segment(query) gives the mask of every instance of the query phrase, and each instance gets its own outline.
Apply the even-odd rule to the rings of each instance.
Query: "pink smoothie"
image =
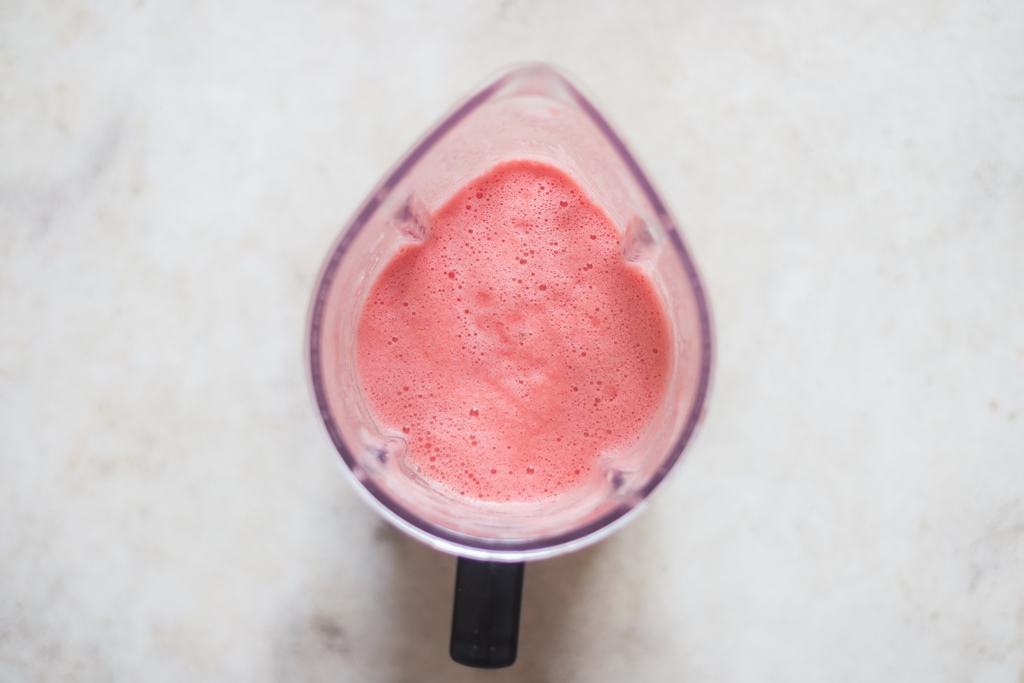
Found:
[[[409,462],[422,476],[458,495],[485,500],[534,500],[563,493],[589,477],[601,452],[634,442],[665,394],[670,336],[661,301],[647,276],[621,259],[619,235],[609,217],[585,195],[580,186],[559,169],[534,161],[505,162],[458,191],[433,217],[425,242],[403,248],[382,271],[365,304],[358,329],[358,373],[369,404],[381,423],[406,436]]]

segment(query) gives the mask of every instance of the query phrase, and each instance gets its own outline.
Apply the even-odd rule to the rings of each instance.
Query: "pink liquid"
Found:
[[[621,259],[619,237],[609,217],[564,172],[539,162],[505,162],[458,191],[433,217],[427,241],[403,248],[378,276],[362,312],[357,341],[358,371],[366,396],[379,421],[406,435],[409,462],[422,476],[461,496],[486,500],[534,500],[563,493],[591,476],[601,452],[633,442],[663,397],[668,369],[669,332],[661,301],[647,277]]]

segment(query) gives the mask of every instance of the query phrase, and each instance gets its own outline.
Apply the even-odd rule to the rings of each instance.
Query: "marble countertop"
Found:
[[[627,2],[279,3],[41,3],[14,0],[0,11],[0,681],[690,681],[1024,681],[1024,4],[1007,1],[809,2]],[[310,401],[303,366],[303,326],[313,279],[336,232],[386,168],[457,99],[505,64],[530,59],[553,61],[578,78],[632,144],[682,222],[711,294],[718,334],[716,374],[707,419],[686,460],[635,522],[598,547],[528,568],[519,663],[498,673],[461,669],[446,659],[453,561],[395,533],[362,504],[344,479]]]

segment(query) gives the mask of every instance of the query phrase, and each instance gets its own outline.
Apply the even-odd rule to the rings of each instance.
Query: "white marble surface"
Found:
[[[1024,681],[1024,5],[1014,1],[820,2],[649,2],[495,2],[393,4],[352,2],[65,3],[6,0],[0,6],[0,676],[2,681],[816,681]],[[550,59],[578,77],[629,139],[685,225],[711,294],[719,334],[716,376],[708,418],[686,461],[638,520],[602,546],[528,570],[520,663],[500,673],[461,670],[445,657],[453,561],[404,539],[378,521],[348,489],[310,404],[302,362],[303,323],[313,277],[336,231],[387,166],[457,98],[507,62]]]

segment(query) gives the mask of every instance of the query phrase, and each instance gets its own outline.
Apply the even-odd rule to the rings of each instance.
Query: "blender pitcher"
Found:
[[[388,521],[420,542],[458,557],[450,655],[461,664],[484,667],[508,666],[515,660],[524,561],[548,558],[582,548],[605,537],[631,517],[677,462],[700,418],[709,384],[712,351],[710,317],[701,282],[674,221],[626,146],[597,110],[564,76],[545,64],[512,69],[464,101],[410,150],[371,193],[334,244],[318,278],[309,319],[308,358],[315,401],[328,433],[364,499]],[[644,271],[659,293],[670,326],[672,354],[664,399],[634,445],[602,455],[589,480],[569,493],[542,501],[497,503],[459,499],[425,483],[406,460],[403,436],[378,423],[365,401],[356,370],[356,334],[362,306],[379,272],[402,246],[428,238],[432,214],[459,188],[505,160],[540,160],[564,170],[601,206],[619,229],[623,258]]]

